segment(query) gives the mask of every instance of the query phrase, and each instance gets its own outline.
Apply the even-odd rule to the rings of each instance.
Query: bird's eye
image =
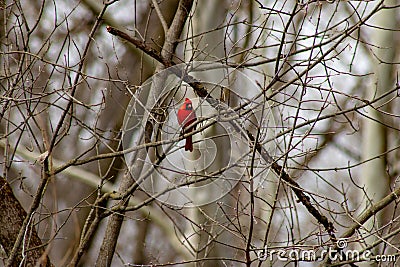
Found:
[[[188,103],[186,106],[187,111],[188,110],[191,110],[192,108],[192,104]]]

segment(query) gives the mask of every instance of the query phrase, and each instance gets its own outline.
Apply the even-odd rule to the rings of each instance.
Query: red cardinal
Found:
[[[187,127],[197,120],[195,113],[193,110],[192,101],[188,98],[186,98],[184,103],[179,109],[177,115],[178,121],[179,123],[182,127],[182,133],[184,134],[190,132],[190,131],[195,129],[195,126],[188,128]],[[193,149],[192,136],[188,136],[186,139],[185,147],[185,151],[193,151]]]

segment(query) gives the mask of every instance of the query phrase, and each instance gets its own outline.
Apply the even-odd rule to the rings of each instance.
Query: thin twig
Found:
[[[160,8],[156,0],[152,0],[152,3],[159,18],[163,28],[165,36],[167,35],[168,30],[168,26],[166,21],[164,17],[161,12]]]

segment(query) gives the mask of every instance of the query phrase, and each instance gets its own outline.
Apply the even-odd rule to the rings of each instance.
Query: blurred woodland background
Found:
[[[210,0],[11,1],[3,0],[0,4],[0,155],[1,187],[0,226],[1,264],[5,266],[143,266],[315,266],[319,265],[396,266],[400,260],[400,89],[399,85],[400,47],[400,3],[396,0],[365,1],[273,0],[214,1]],[[209,172],[199,172],[189,161],[175,173],[174,165],[167,168],[172,179],[174,173],[190,180],[201,177],[204,184],[224,171],[230,153],[244,153],[248,164],[236,164],[241,172],[240,181],[225,195],[204,205],[189,208],[160,201],[137,185],[138,177],[146,179],[147,163],[159,174],[166,170],[164,163],[170,152],[160,153],[162,145],[174,144],[182,150],[183,142],[176,124],[174,140],[160,138],[166,131],[160,121],[171,120],[186,96],[196,99],[195,106],[205,103],[219,112],[216,100],[234,110],[233,114],[244,119],[239,128],[244,146],[236,151],[222,137],[231,134],[216,124],[207,123],[207,114],[197,135],[194,154],[183,154],[207,160],[207,154],[197,155],[203,135],[214,142],[216,150]],[[142,86],[148,78],[176,64],[191,65],[195,60],[219,63],[246,75],[249,79],[232,91],[228,84],[218,86],[186,81],[185,86],[176,87],[174,96],[167,95],[162,103],[157,101],[164,80],[160,75],[151,86]],[[154,117],[140,122],[135,132],[139,138],[128,161],[122,140],[125,133],[124,120],[132,99]],[[210,190],[193,198],[214,199],[216,192]],[[218,73],[204,73],[202,80],[219,80]],[[329,249],[337,250],[336,259],[322,254]],[[303,251],[312,251],[317,258],[305,258]],[[248,112],[258,113],[257,121],[247,116]],[[255,178],[264,182],[253,191]],[[249,101],[259,104],[252,109],[246,106]],[[356,256],[367,252],[368,259]],[[283,251],[281,257],[270,251]]]

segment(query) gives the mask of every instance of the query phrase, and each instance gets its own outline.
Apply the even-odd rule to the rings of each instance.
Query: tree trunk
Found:
[[[11,253],[16,239],[21,228],[25,217],[28,215],[14,195],[11,188],[6,180],[2,177],[0,177],[0,229],[1,227],[0,236],[0,243],[7,255]],[[25,235],[22,246],[20,247],[15,261],[10,265],[13,266],[37,266],[52,266],[48,257],[47,258],[47,253],[33,225],[33,219],[25,231]]]
[[[166,33],[165,41],[160,55],[166,60],[172,60],[177,43],[177,41],[181,34],[185,23],[191,9],[193,1],[189,0],[180,0],[177,11],[169,29]],[[122,224],[123,220],[123,213],[121,213],[112,215],[109,220],[106,229],[106,233],[101,246],[99,255],[97,259],[96,266],[110,266],[112,261],[113,256]],[[140,176],[146,156],[146,149],[142,149],[136,152],[134,160],[132,162],[134,166],[128,167],[133,170],[132,176],[128,171],[124,176],[119,189],[120,193],[126,191],[135,181]],[[163,87],[157,85],[159,81],[153,81],[153,84],[155,84],[149,94],[146,106],[149,110],[154,106],[154,102]],[[124,206],[128,203],[129,197],[120,201],[119,204]],[[156,73],[162,70],[164,67],[160,62],[156,69]]]
[[[373,53],[376,58],[373,61],[375,75],[374,82],[369,88],[366,99],[373,100],[380,96],[395,86],[393,76],[395,65],[389,63],[395,58],[395,50],[394,31],[381,29],[396,29],[396,9],[387,9],[378,13],[375,24],[379,27],[373,30],[371,38],[374,45]],[[385,155],[387,148],[387,127],[381,122],[384,122],[381,112],[370,106],[365,110],[367,111],[364,123],[363,150],[363,160],[369,160],[380,155]],[[363,165],[362,176],[368,198],[365,207],[368,208],[372,205],[385,197],[390,191],[390,183],[386,168],[386,156],[381,156],[368,162]],[[367,235],[373,234],[365,240],[368,246],[377,240],[373,233],[384,224],[384,213],[380,213],[368,221],[366,225]],[[385,98],[375,104],[380,110],[389,111],[388,104],[382,105],[388,98]],[[384,2],[385,5],[392,6],[396,5],[396,0],[389,0]]]

